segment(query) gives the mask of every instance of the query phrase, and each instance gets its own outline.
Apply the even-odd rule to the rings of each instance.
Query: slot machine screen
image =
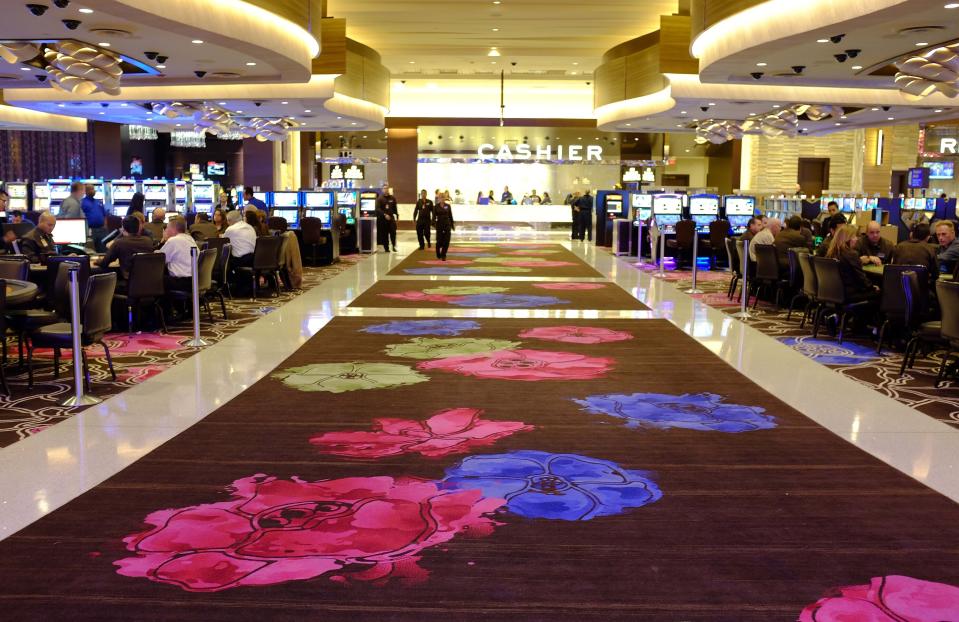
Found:
[[[165,223],[169,223],[172,219],[180,216],[179,212],[170,211],[165,213]]]
[[[28,206],[27,204],[28,188],[27,184],[17,183],[8,183],[6,189],[9,196],[9,208],[12,210],[26,210]]]
[[[354,192],[338,192],[336,195],[336,201],[338,206],[355,206],[357,201],[357,194]]]
[[[690,200],[690,213],[692,218],[696,223],[698,232],[708,232],[711,223],[718,219],[719,209],[719,199],[715,196],[693,196]]]
[[[927,198],[925,201],[925,211],[936,211],[936,198]]]
[[[352,225],[356,222],[353,211],[352,207],[339,207],[338,212],[346,218],[346,222],[348,225]]]
[[[194,204],[199,203],[213,203],[214,199],[213,194],[214,188],[213,184],[205,183],[200,184],[198,183],[194,183],[193,188]]]
[[[376,205],[376,199],[372,198],[360,198],[360,209],[361,215],[366,216],[370,216],[374,214]]]
[[[55,244],[85,245],[87,240],[86,227],[86,219],[60,219],[56,223],[53,234]]]
[[[732,215],[753,217],[755,211],[755,199],[752,197],[726,197],[725,205],[727,217]]]
[[[647,194],[635,193],[631,195],[631,203],[632,207],[635,211],[635,216],[637,220],[645,221],[651,216],[652,210],[653,196]]]
[[[866,210],[873,210],[878,209],[879,205],[879,200],[877,197],[873,197],[866,200]]]
[[[279,208],[272,211],[272,216],[284,218],[287,222],[289,227],[296,228],[299,226],[300,218],[300,211],[298,208],[288,209]]]
[[[254,194],[254,198],[258,199],[266,204],[268,204],[268,200],[267,202],[268,197],[267,193],[263,192],[255,192]]]
[[[904,207],[905,210],[915,210],[917,209],[916,205],[918,201],[914,198],[905,198]]]
[[[653,211],[657,225],[665,234],[671,234],[675,233],[675,225],[682,219],[683,201],[682,197],[678,195],[655,195],[653,201]]]
[[[320,220],[323,228],[331,228],[332,212],[330,209],[306,209],[306,217],[316,218]]]
[[[865,210],[867,202],[866,198],[861,197],[855,199],[855,210],[860,211]]]
[[[113,182],[112,187],[112,193],[114,202],[127,202],[131,201],[135,193],[135,184],[131,183]]]
[[[207,176],[210,177],[221,176],[225,176],[226,174],[227,165],[226,162],[220,161],[208,161],[206,169],[207,169]]]
[[[299,194],[296,192],[273,192],[273,206],[277,208],[295,208],[299,207]]]
[[[185,182],[175,182],[175,199],[177,203],[185,203],[187,199],[187,186]]]
[[[144,182],[143,186],[144,198],[147,201],[168,201],[168,193],[167,184],[164,182],[156,183]]]
[[[841,211],[844,212],[849,213],[854,211],[855,199],[851,197],[846,197],[842,199],[841,207]]]
[[[330,208],[333,206],[332,201],[332,194],[327,192],[307,192],[305,195],[305,206],[309,208]]]
[[[49,186],[50,190],[49,195],[51,202],[60,202],[70,195],[70,190],[71,180],[49,180]]]

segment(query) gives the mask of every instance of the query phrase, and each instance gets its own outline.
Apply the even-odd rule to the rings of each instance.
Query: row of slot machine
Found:
[[[342,214],[348,226],[355,226],[358,218],[375,216],[375,208],[378,192],[371,190],[331,190],[311,191],[293,191],[254,192],[254,196],[266,204],[271,216],[284,218],[290,228],[297,229],[302,218],[308,217],[319,218],[323,228],[331,228],[334,213]],[[242,207],[242,199],[237,203]]]
[[[708,234],[711,223],[717,220],[724,219],[728,221],[733,234],[740,234],[746,231],[749,219],[756,214],[756,198],[751,196],[723,196],[708,194],[630,193],[630,212],[635,225],[653,218],[658,228],[667,235],[675,234],[677,224],[680,220],[691,219],[696,223],[698,233]]]
[[[195,181],[155,179],[117,179],[112,180],[56,178],[41,182],[8,182],[2,185],[9,195],[8,211],[51,211],[57,215],[61,204],[70,194],[70,187],[76,181],[94,186],[95,198],[102,201],[107,213],[122,216],[126,214],[135,193],[143,192],[145,200],[145,209],[163,207],[172,212],[201,212],[212,213],[219,191],[219,186],[211,181]],[[6,213],[0,213],[0,217],[5,217]]]

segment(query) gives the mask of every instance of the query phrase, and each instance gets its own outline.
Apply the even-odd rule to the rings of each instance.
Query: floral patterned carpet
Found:
[[[71,620],[342,619],[380,621],[686,620],[701,622],[959,620],[959,550],[944,544],[959,539],[959,507],[805,418],[744,377],[666,320],[383,319],[338,317],[269,375],[214,413],[115,476],[0,544],[0,580],[9,619],[46,619],[52,611],[68,611]]]
[[[433,249],[414,251],[398,266],[391,271],[388,275],[453,276],[478,276],[575,277],[597,278],[604,276],[566,248],[558,244],[509,242],[511,243],[456,243],[449,248],[447,260],[438,260]]]
[[[787,321],[789,300],[785,300],[786,309],[776,309],[773,305],[761,302],[755,312],[755,317],[747,320],[749,325],[837,372],[925,414],[950,424],[959,426],[959,383],[947,381],[938,389],[934,385],[939,368],[939,352],[925,358],[918,358],[915,366],[900,378],[902,343],[884,347],[882,354],[877,356],[875,341],[868,335],[850,334],[841,345],[823,329],[818,339],[812,339],[811,328],[799,329],[804,302],[797,302],[798,311]],[[724,271],[699,271],[698,287],[706,293],[693,296],[711,306],[725,312],[734,313],[740,310],[740,301],[726,298],[731,273]],[[691,272],[687,270],[667,270],[665,279],[683,291],[691,286]],[[656,272],[656,267],[645,263],[636,263],[634,267],[650,273]]]
[[[62,408],[58,403],[73,392],[72,364],[69,351],[65,351],[68,360],[62,362],[60,379],[54,379],[51,350],[36,350],[35,355],[35,387],[28,389],[26,368],[17,369],[16,340],[12,338],[7,341],[11,359],[7,374],[12,396],[0,396],[0,447],[7,446],[72,416],[83,409]],[[193,336],[192,322],[188,321],[177,325],[169,324],[169,333],[147,332],[133,334],[118,332],[108,335],[106,339],[113,358],[118,381],[112,382],[102,347],[96,346],[87,348],[93,395],[105,398],[121,392],[193,355],[197,351],[182,344]],[[241,296],[227,300],[228,320],[224,321],[218,303],[213,306],[215,323],[209,324],[206,314],[202,315],[201,331],[204,339],[213,342],[221,340],[296,297],[304,291],[352,267],[360,256],[345,256],[340,263],[320,268],[305,268],[302,289],[290,292],[283,290],[279,298],[259,298],[256,302]]]

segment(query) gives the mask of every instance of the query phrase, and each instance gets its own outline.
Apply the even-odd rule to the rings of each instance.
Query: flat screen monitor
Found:
[[[935,162],[926,162],[922,165],[930,170],[929,178],[939,180],[954,178],[954,161],[937,161]]]
[[[328,209],[307,209],[305,215],[307,217],[316,218],[320,220],[324,228],[328,228],[331,226],[332,214],[332,210]]]
[[[710,229],[711,223],[717,220],[716,215],[694,214],[690,216],[696,224],[697,232],[702,233],[708,233]]]
[[[855,208],[857,211],[866,210],[867,199],[864,197],[860,197],[855,199]]]
[[[187,199],[187,185],[185,181],[176,181],[175,184],[175,199],[177,203],[185,203]]]
[[[866,210],[873,210],[878,209],[879,205],[879,201],[878,197],[874,197],[866,199]]]
[[[132,199],[136,191],[136,186],[135,182],[128,182],[114,180],[112,183],[112,195],[114,203],[121,202],[130,202]]]
[[[72,182],[71,180],[57,179],[59,180],[49,180],[48,185],[50,189],[50,200],[56,202],[60,202],[70,195],[70,186]]]
[[[623,204],[622,198],[618,196],[611,196],[606,198],[606,208],[608,217],[613,218],[622,214]]]
[[[34,197],[40,199],[50,199],[50,189],[48,184],[44,183],[35,183],[33,187],[34,191]]]
[[[336,192],[336,201],[338,206],[355,206],[357,202],[357,192]]]
[[[144,199],[147,201],[161,201],[165,202],[169,199],[168,188],[166,181],[156,182],[144,181],[143,186]]]
[[[907,183],[908,188],[915,189],[925,189],[929,187],[930,173],[930,169],[925,167],[908,168]]]
[[[333,197],[332,193],[326,192],[306,192],[304,202],[306,208],[331,208],[333,205]]]
[[[254,194],[254,198],[255,198],[263,202],[263,203],[268,205],[268,194],[265,192],[255,192]]]
[[[28,185],[25,183],[7,183],[6,190],[10,199],[26,199],[28,194]]]
[[[300,215],[300,210],[297,208],[279,208],[272,210],[271,215],[275,217],[280,217],[285,219],[289,227],[294,228],[299,227]]]
[[[639,209],[643,208],[648,209],[652,209],[653,195],[638,193],[633,193],[631,196],[631,205],[633,209]]]
[[[679,195],[669,195],[663,194],[661,195],[655,195],[653,201],[653,212],[657,217],[660,215],[682,215],[683,206],[682,197]]]
[[[746,216],[750,217],[754,216],[755,210],[755,198],[742,196],[729,196],[725,198],[725,210],[727,219],[731,216]]]
[[[375,213],[376,203],[376,198],[360,198],[360,210],[362,215],[370,215]]]
[[[919,209],[919,199],[914,198],[910,197],[905,199],[904,206],[904,210],[915,210]]]
[[[210,203],[199,203],[194,205],[193,211],[196,213],[203,213],[207,214],[212,217],[215,208],[214,204]]]
[[[656,214],[655,218],[658,226],[664,234],[674,234],[676,230],[676,225],[682,218],[682,214]]]
[[[352,207],[343,206],[338,208],[338,212],[346,218],[346,224],[355,224],[355,216]]]
[[[854,212],[855,203],[855,199],[852,197],[844,197],[842,201],[841,207],[841,211],[848,213]]]
[[[747,230],[749,221],[753,216],[739,215],[727,215],[727,219],[730,224],[730,227],[733,232],[737,234],[742,234]]]
[[[85,219],[61,219],[57,221],[53,232],[54,242],[58,244],[85,245],[87,240],[87,228]]]
[[[936,211],[936,204],[937,200],[934,198],[926,198],[925,201],[925,211]]]
[[[690,198],[690,215],[705,215],[718,216],[719,212],[719,200],[718,196],[712,195],[697,195]]]
[[[226,176],[227,164],[223,161],[207,161],[206,174],[208,177],[221,176]]]
[[[194,203],[212,203],[214,200],[213,191],[214,193],[214,186],[212,183],[202,182],[194,182],[193,187],[193,195]]]
[[[299,192],[274,192],[272,205],[277,208],[295,208],[299,207]]]
[[[174,218],[180,216],[180,214],[176,212],[170,211],[165,213],[165,222],[168,223]]]

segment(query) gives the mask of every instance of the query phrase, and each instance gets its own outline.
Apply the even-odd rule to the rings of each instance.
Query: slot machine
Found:
[[[112,205],[111,214],[118,216],[125,216],[133,197],[137,190],[137,183],[135,180],[123,179],[116,179],[111,181],[111,189]]]
[[[841,211],[845,214],[850,214],[854,213],[855,209],[855,197],[844,197],[840,203],[840,207]]]
[[[331,192],[315,191],[308,191],[303,193],[303,204],[305,208],[305,217],[318,218],[322,224],[322,228],[329,229],[332,227],[333,194]]]
[[[923,203],[921,208],[926,219],[931,222],[937,216],[938,199],[934,198],[926,198],[924,199],[920,199]]]
[[[337,212],[345,217],[347,225],[356,225],[356,215],[358,199],[358,193],[354,191],[338,191],[336,194],[336,206]]]
[[[233,203],[238,209],[242,207],[244,203],[244,186],[236,186],[230,190]]]
[[[300,219],[301,197],[300,192],[288,191],[278,191],[272,193],[270,215],[284,218],[287,222],[289,227],[294,228],[298,227]]]
[[[619,192],[598,192],[596,199],[601,202],[600,208],[594,211],[595,222],[594,227],[594,235],[597,246],[613,246],[614,220],[627,218],[627,206],[624,194]]]
[[[51,179],[47,182],[49,189],[49,206],[51,211],[58,211],[63,200],[70,196],[70,187],[72,183],[71,179],[58,178],[60,179]]]
[[[187,182],[184,180],[175,180],[173,184],[174,186],[174,200],[175,210],[180,213],[186,213],[190,207],[189,200],[189,192]]]
[[[144,195],[144,210],[152,210],[158,208],[169,209],[169,200],[170,196],[168,182],[164,179],[142,180],[142,191]],[[145,213],[145,216],[149,219],[150,213]]]
[[[755,197],[743,196],[727,196],[723,198],[725,218],[729,223],[733,235],[741,235],[747,231],[749,220],[754,217],[756,200]]]
[[[676,231],[676,226],[683,216],[683,201],[682,196],[673,194],[658,194],[653,196],[653,215],[657,226],[662,234],[667,235],[674,235]]]
[[[8,211],[27,211],[29,206],[29,193],[30,183],[18,181],[16,182],[7,182],[6,188],[9,198],[7,207]]]
[[[695,221],[697,229],[697,233],[709,233],[711,223],[719,219],[720,203],[718,195],[700,194],[694,195],[690,198],[690,216]]]
[[[216,184],[211,181],[192,181],[192,211],[199,213],[200,212],[211,214],[213,210],[213,207],[216,202]]]
[[[35,211],[46,211],[50,209],[50,189],[47,182],[35,182],[33,185],[33,202],[32,209]]]
[[[361,192],[359,199],[359,213],[361,218],[366,218],[375,217],[376,200],[378,199],[379,193],[372,191]]]

